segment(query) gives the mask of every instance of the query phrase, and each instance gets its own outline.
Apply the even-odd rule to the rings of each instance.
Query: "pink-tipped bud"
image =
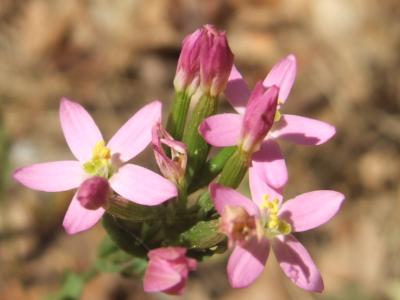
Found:
[[[225,32],[219,31],[212,25],[205,25],[188,36],[184,39],[181,53],[179,59],[174,84],[177,91],[187,90],[189,94],[193,94],[199,86],[202,93],[209,93],[212,97],[220,94],[225,88],[233,63],[233,55],[229,47],[226,37]]]
[[[249,215],[247,211],[243,207],[237,206],[232,206],[228,205],[225,208],[220,220],[220,225],[219,230],[223,233],[228,237],[228,246],[231,247],[235,245],[242,245],[254,237],[261,238],[263,234],[262,226],[259,219],[254,216]]]
[[[186,146],[181,142],[174,140],[170,134],[166,131],[160,123],[156,123],[153,127],[152,132],[152,144],[156,160],[162,174],[168,179],[178,185],[181,183],[184,178],[186,169],[187,161],[187,157]],[[170,150],[170,157],[165,153],[164,147],[169,148]]]
[[[159,248],[149,251],[148,255],[149,259],[148,267],[144,276],[144,290],[147,292],[162,292],[173,295],[179,295],[183,294],[186,284],[189,272],[195,270],[197,267],[197,261],[186,256],[187,249],[180,247],[166,247],[164,248]]]
[[[200,79],[201,87],[205,93],[208,90],[211,96],[215,96],[221,93],[225,89],[233,64],[233,55],[229,47],[226,37],[225,32],[219,31],[211,25],[205,25],[204,28],[205,33],[203,37],[201,56]]]
[[[275,86],[273,86],[267,89],[263,86],[262,82],[258,82],[253,90],[248,102],[244,116],[241,135],[241,148],[244,152],[253,153],[258,150],[263,140],[272,126],[274,122],[277,107],[279,88]]]
[[[108,182],[105,178],[96,176],[97,177],[92,177],[84,181],[81,185],[79,189],[77,194],[77,198],[81,205],[86,209],[95,210],[105,205],[109,197],[110,187]]]

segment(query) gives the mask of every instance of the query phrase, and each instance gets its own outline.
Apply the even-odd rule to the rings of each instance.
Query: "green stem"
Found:
[[[204,164],[204,165],[192,182],[189,188],[189,194],[197,190],[206,186],[221,172],[224,167],[226,163],[236,150],[236,146],[232,147],[228,147],[224,148],[216,155]]]
[[[181,140],[183,133],[186,121],[187,114],[189,107],[191,98],[186,91],[179,91],[181,92],[176,92],[174,100],[172,105],[172,109],[169,115],[166,128],[173,138],[177,140]]]
[[[208,95],[203,95],[199,100],[195,108],[191,119],[184,133],[183,140],[187,147],[188,161],[186,176],[186,180],[188,185],[190,184],[194,176],[204,163],[208,155],[210,147],[204,140],[198,131],[199,126],[204,119],[216,113],[218,101],[218,97],[212,97]]]

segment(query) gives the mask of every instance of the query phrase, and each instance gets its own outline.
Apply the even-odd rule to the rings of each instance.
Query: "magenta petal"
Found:
[[[281,268],[287,277],[299,287],[308,291],[318,292],[322,292],[324,288],[323,280],[318,270],[308,252],[300,242],[292,235],[285,236],[281,236],[274,239],[272,245],[274,253],[279,263]]]
[[[224,210],[225,206],[229,205],[230,206],[238,206],[242,207],[246,210],[249,215],[255,216],[259,216],[259,210],[257,206],[249,199],[243,196],[232,188],[229,188],[219,184],[210,184],[209,188],[212,200],[216,209],[221,216]]]
[[[319,226],[329,221],[339,210],[345,198],[343,194],[335,191],[322,190],[320,191],[315,191],[306,193],[299,195],[292,199],[285,202],[280,211],[280,215],[292,224],[293,231],[297,232],[309,230]]]
[[[64,218],[63,222],[63,226],[68,234],[75,234],[88,229],[94,226],[100,219],[103,215],[105,210],[101,207],[95,210],[90,210],[83,207],[77,199],[77,194],[75,194],[69,206]]]
[[[285,160],[281,152],[279,145],[272,139],[266,139],[262,144],[260,150],[253,155],[252,160],[252,166],[255,172],[260,176],[262,180],[275,189],[279,190],[285,185],[288,179],[288,175]]]
[[[260,275],[264,269],[269,254],[270,248],[269,243],[267,239],[263,238],[261,241],[257,241],[257,239],[253,239],[243,246],[236,246],[230,256],[227,267],[228,278],[231,286],[234,288],[242,288],[247,286],[254,282]]]
[[[327,123],[317,120],[299,116],[294,115],[290,115],[284,114],[280,120],[280,121],[275,124],[271,133],[274,138],[281,138],[292,142],[297,144],[306,145],[320,145],[326,142],[333,137],[336,132],[335,127]]]
[[[212,116],[205,119],[201,124],[199,128],[199,132],[208,143],[216,147],[224,147],[236,145],[240,136],[243,118],[240,114],[225,113]]]
[[[111,177],[110,182],[112,189],[122,196],[136,203],[149,206],[161,204],[169,199],[177,196],[177,188],[173,183],[163,177],[152,171],[137,165],[129,164],[124,164],[118,171],[118,172]]]
[[[182,247],[160,247],[162,248],[157,248],[152,250],[148,252],[148,256],[151,260],[152,259],[156,257],[159,257],[166,260],[175,260],[186,255],[187,249]]]
[[[291,54],[286,57],[275,64],[265,79],[263,83],[264,87],[270,87],[274,85],[280,87],[278,101],[283,104],[286,100],[290,92],[294,82],[296,75],[296,69],[297,69],[295,56]]]
[[[81,162],[85,162],[91,159],[93,149],[96,143],[103,140],[102,134],[101,133],[94,121],[87,111],[79,104],[63,97],[60,104],[60,120],[62,129],[69,148],[76,158]]]
[[[147,292],[160,292],[168,290],[174,287],[180,283],[182,279],[180,274],[170,265],[170,263],[160,258],[152,258],[149,262],[144,278],[144,290]]]
[[[267,195],[269,200],[271,201],[275,199],[278,199],[281,204],[283,199],[282,192],[282,190],[276,190],[272,188],[264,181],[262,179],[259,175],[254,169],[252,166],[250,169],[249,167],[249,182],[252,199],[259,207],[264,204],[265,195]]]
[[[225,91],[225,95],[229,102],[238,113],[244,114],[248,99],[249,99],[251,92],[247,84],[237,69],[235,65],[233,65],[228,81]]]
[[[55,162],[41,163],[17,169],[13,175],[14,179],[26,186],[32,189],[49,192],[57,192],[69,190],[78,187],[85,177],[85,174],[79,162],[77,161],[57,161]]]
[[[134,157],[139,153],[143,151],[145,147],[149,144],[152,138],[152,128],[156,122],[160,121],[161,117],[161,111],[162,105],[160,101],[154,101],[145,106],[133,115],[116,133],[107,144],[113,154],[119,155],[119,159],[124,163]]]

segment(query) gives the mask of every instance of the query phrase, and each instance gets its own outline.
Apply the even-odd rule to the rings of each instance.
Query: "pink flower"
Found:
[[[330,139],[335,133],[335,128],[329,124],[316,120],[295,115],[281,114],[280,110],[285,102],[293,85],[296,74],[296,60],[294,55],[289,55],[274,66],[263,82],[264,87],[271,87],[275,85],[279,87],[278,106],[278,111],[275,117],[274,125],[269,132],[260,149],[253,157],[253,166],[266,182],[271,186],[278,189],[284,186],[287,181],[288,177],[285,161],[278,145],[275,140],[280,139],[288,140],[297,144],[308,145],[319,145],[324,143]],[[235,145],[240,140],[243,120],[245,112],[246,103],[250,96],[250,91],[246,83],[237,69],[233,67],[225,92],[227,98],[238,114],[231,113],[215,115],[210,117],[205,120],[200,128],[201,134],[209,144],[219,147],[225,147]]]
[[[151,140],[151,129],[154,123],[160,120],[161,112],[161,103],[157,101],[152,102],[141,109],[122,126],[106,145],[101,133],[93,120],[86,110],[79,104],[62,98],[60,106],[60,116],[61,126],[69,148],[77,159],[77,161],[59,161],[36,164],[16,170],[13,175],[15,179],[27,187],[37,190],[49,192],[65,191],[79,187],[85,180],[93,176],[99,176],[107,179],[111,188],[120,195],[130,200],[143,205],[157,205],[177,195],[176,187],[171,182],[159,175],[145,168],[127,162],[144,150]],[[79,201],[76,193],[66,213],[63,223],[66,233],[73,234],[88,229],[96,224],[104,212],[104,208],[100,207],[94,210],[84,208]]]
[[[283,271],[290,280],[303,289],[316,292],[322,292],[324,285],[320,274],[306,249],[291,233],[310,230],[327,222],[337,213],[344,199],[344,195],[334,191],[324,190],[305,193],[287,201],[282,204],[282,195],[269,187],[258,175],[254,170],[250,170],[250,185],[253,202],[234,190],[217,184],[210,184],[210,190],[214,205],[219,214],[224,218],[228,209],[241,207],[260,224],[262,231],[261,237],[256,231],[247,229],[245,223],[241,230],[242,234],[238,239],[238,235],[227,234],[231,244],[235,244],[234,249],[229,259],[227,269],[229,281],[232,287],[237,288],[246,287],[256,280],[263,270],[271,247]]]
[[[144,278],[144,290],[147,292],[163,292],[168,294],[177,295],[183,294],[188,276],[189,272],[195,270],[197,267],[197,261],[194,259],[186,257],[187,249],[180,247],[166,247],[164,248],[160,248],[149,251],[148,255],[149,259],[149,263]]]
[[[226,37],[225,32],[219,31],[212,25],[206,25],[187,36],[184,40],[181,53],[178,62],[176,74],[174,81],[175,88],[179,91],[187,89],[189,94],[193,94],[199,86],[204,93],[209,92],[212,96],[216,96],[224,90],[232,68],[233,62],[233,55],[229,47]]]
[[[155,155],[156,160],[162,174],[177,185],[181,184],[185,174],[187,161],[187,156],[186,147],[184,143],[174,140],[170,134],[164,129],[162,125],[158,122],[153,126],[152,135],[152,144]],[[164,152],[164,147],[170,149],[171,154],[171,158]]]

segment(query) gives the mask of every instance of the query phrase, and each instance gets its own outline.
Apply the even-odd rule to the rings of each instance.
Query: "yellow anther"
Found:
[[[105,142],[103,140],[98,142],[97,142],[93,150],[92,155],[92,160],[101,159],[110,159],[111,157],[111,150],[105,146]]]
[[[265,234],[269,237],[273,237],[277,235],[284,235],[289,234],[292,230],[291,225],[284,220],[279,219],[280,199],[276,198],[271,201],[269,195],[263,195],[263,202],[260,209],[266,210],[266,216],[267,220],[264,226]]]
[[[278,110],[277,110],[274,117],[274,122],[278,122],[281,118],[282,116],[281,112]]]
[[[105,146],[104,140],[97,142],[93,149],[92,154],[92,158],[83,165],[84,170],[89,174],[103,177],[107,178],[111,177],[112,169],[110,161],[111,157],[111,150]]]

